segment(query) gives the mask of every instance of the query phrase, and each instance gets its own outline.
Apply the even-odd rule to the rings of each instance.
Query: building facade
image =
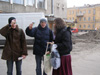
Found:
[[[78,7],[68,8],[67,11],[67,20],[71,20],[77,22],[76,25],[77,28],[82,31],[95,30],[100,28],[100,4],[96,4],[94,5],[85,5],[82,7]]]
[[[68,18],[66,17],[67,11],[67,4],[66,0],[57,0],[59,1],[55,0],[0,0],[0,13],[29,13],[34,12],[32,13],[37,12],[43,12],[48,19],[50,28],[52,29],[53,27],[53,22],[54,18],[60,17],[64,19]]]
[[[67,4],[66,0],[57,0],[59,1],[53,0],[0,0],[0,12],[3,13],[22,13],[29,12],[27,13],[32,12],[44,12],[46,16],[50,16],[51,14],[56,17],[66,18],[67,8]]]

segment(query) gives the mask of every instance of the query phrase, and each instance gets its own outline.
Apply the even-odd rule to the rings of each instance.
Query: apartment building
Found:
[[[91,5],[87,4],[89,5],[85,5],[81,7],[76,7],[68,8],[67,11],[67,20],[75,21],[76,22],[76,26],[80,31],[84,31],[95,30],[100,28],[100,4]]]

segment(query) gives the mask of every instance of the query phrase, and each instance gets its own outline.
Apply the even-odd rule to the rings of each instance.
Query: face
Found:
[[[46,22],[41,22],[40,24],[42,28],[45,28],[46,26]]]
[[[13,21],[12,19],[11,26],[14,30],[16,27],[16,19],[14,19]]]

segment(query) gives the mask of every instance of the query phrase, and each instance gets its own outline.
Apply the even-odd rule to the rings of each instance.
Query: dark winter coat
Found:
[[[9,28],[9,25],[7,25],[1,29],[0,30],[0,34],[6,38],[6,40],[4,48],[2,55],[2,59],[6,60],[10,60],[17,61],[19,56],[20,57],[23,55],[27,55],[27,50],[25,36],[23,30],[18,28],[18,26],[14,29],[13,30],[10,26]]]
[[[35,40],[33,50],[33,54],[43,56],[45,54],[46,50],[47,42],[52,42],[53,38],[53,33],[52,32],[48,27],[47,25],[45,28],[40,27],[42,26],[40,25],[37,26],[39,27],[36,27],[31,30],[30,31],[29,26],[26,30],[26,33],[28,36],[35,37]],[[50,48],[49,49],[50,51]]]
[[[67,30],[66,26],[65,28],[64,28],[60,30],[59,29],[59,33],[58,31],[55,38],[55,45],[56,43],[58,47],[57,48],[57,49],[62,57],[62,55],[65,55],[70,54],[70,52],[72,49],[72,43],[71,36],[71,32]]]

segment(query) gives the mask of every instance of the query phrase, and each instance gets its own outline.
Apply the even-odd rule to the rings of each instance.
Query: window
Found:
[[[68,13],[71,14],[71,11]]]
[[[63,11],[65,7],[63,3],[62,5],[62,9]]]
[[[35,0],[26,0],[26,5],[30,5],[33,6],[35,2]]]
[[[95,10],[94,8],[93,13],[95,16]]]
[[[82,11],[78,12],[81,13],[82,13]]]
[[[9,2],[9,0],[0,0],[0,1],[4,1]]]
[[[93,21],[95,21],[95,16],[93,16]]]
[[[89,10],[88,12],[90,15],[91,11],[91,10]]]
[[[83,28],[86,28],[86,25],[83,25]]]
[[[71,21],[71,18],[70,19]]]
[[[45,8],[45,0],[38,0],[38,8]]]
[[[90,25],[88,25],[88,28],[90,28]]]
[[[90,17],[88,17],[88,21],[90,21]]]
[[[79,25],[79,28],[81,28],[81,25]]]
[[[76,16],[77,14],[79,12],[76,12]]]
[[[81,18],[79,18],[79,21],[81,21]]]
[[[84,9],[83,13],[85,14],[86,12]]]
[[[86,17],[84,17],[83,20],[86,21]]]
[[[72,19],[74,22],[74,17]]]
[[[93,28],[95,28],[95,25],[93,25]]]
[[[59,9],[60,8],[60,4],[58,2],[57,4],[57,8]]]
[[[13,3],[20,4],[24,4],[24,0],[13,0]]]
[[[72,14],[74,14],[74,11],[72,11]]]

